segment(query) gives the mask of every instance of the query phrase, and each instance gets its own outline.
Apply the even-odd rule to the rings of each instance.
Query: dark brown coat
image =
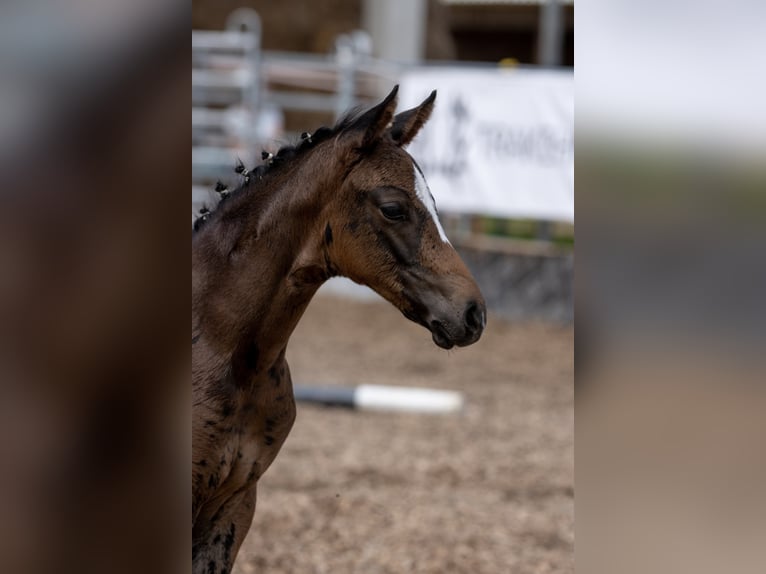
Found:
[[[289,370],[285,357],[287,341],[317,288],[329,277],[341,274],[373,288],[410,318],[428,328],[438,346],[468,345],[478,340],[485,323],[485,306],[477,285],[444,235],[420,170],[404,149],[425,122],[434,104],[435,91],[421,106],[395,116],[396,88],[382,103],[361,115],[342,121],[334,130],[322,129],[295,148],[282,149],[271,163],[246,174],[246,183],[219,205],[194,234],[192,244],[193,513],[192,518],[193,572],[228,573],[250,525],[255,507],[257,481],[273,461],[291,429],[296,413]]]

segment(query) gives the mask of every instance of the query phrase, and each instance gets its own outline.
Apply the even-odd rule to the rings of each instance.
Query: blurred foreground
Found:
[[[64,2],[32,1],[0,6],[0,186],[3,202],[0,218],[0,557],[3,573],[69,573],[173,572],[189,562],[188,446],[188,339],[181,326],[188,320],[188,226],[185,201],[188,196],[189,86],[188,11],[175,1],[162,3]]]

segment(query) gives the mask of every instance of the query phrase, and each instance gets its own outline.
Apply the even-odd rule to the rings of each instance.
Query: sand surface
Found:
[[[533,324],[509,324],[491,316],[485,334],[475,346],[448,352],[435,347],[427,331],[403,318],[399,312],[385,303],[352,301],[319,294],[311,304],[291,340],[287,355],[295,383],[350,386],[364,383],[429,387],[462,391],[467,403],[462,413],[444,416],[361,412],[299,403],[297,421],[276,461],[260,482],[255,520],[235,565],[235,574],[258,572],[296,574],[468,573],[472,574],[574,572],[573,424],[573,327]]]

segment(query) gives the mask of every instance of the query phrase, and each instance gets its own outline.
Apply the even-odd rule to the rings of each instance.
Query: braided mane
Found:
[[[364,110],[360,108],[354,108],[343,116],[332,128],[324,126],[319,128],[312,134],[305,132],[301,135],[301,140],[295,144],[289,144],[282,147],[273,155],[265,151],[262,154],[263,163],[248,171],[240,159],[234,171],[241,176],[241,180],[234,190],[229,190],[227,186],[220,182],[216,183],[215,190],[219,195],[220,199],[212,210],[206,204],[202,207],[193,225],[193,234],[199,231],[215,215],[217,207],[223,203],[240,196],[250,190],[256,190],[265,176],[280,169],[280,167],[300,156],[307,150],[336,136],[359,120]]]

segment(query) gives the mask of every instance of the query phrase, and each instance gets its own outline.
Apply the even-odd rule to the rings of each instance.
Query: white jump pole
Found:
[[[294,393],[297,401],[307,402],[365,410],[439,414],[458,412],[464,404],[462,394],[458,392],[422,388],[373,385],[360,385],[356,387],[322,387],[294,385]]]

